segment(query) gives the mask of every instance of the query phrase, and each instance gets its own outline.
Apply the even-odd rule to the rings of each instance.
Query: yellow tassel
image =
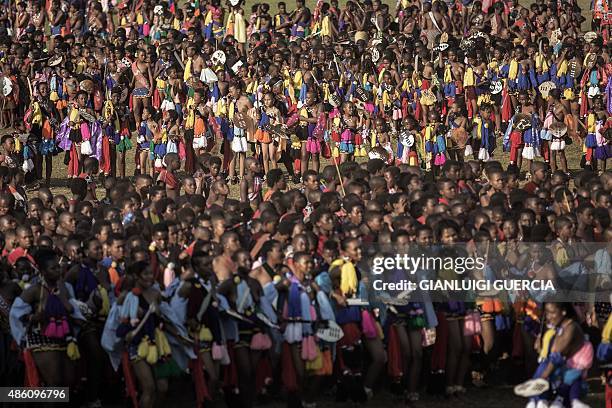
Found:
[[[50,100],[53,102],[55,102],[59,100],[59,96],[57,92],[56,91],[52,91],[50,94]]]
[[[98,288],[102,302],[102,305],[100,310],[99,313],[101,316],[107,316],[110,310],[110,300],[108,295],[108,291],[101,285],[98,285]]]
[[[465,72],[464,75],[464,79],[463,83],[464,87],[473,86],[475,85],[475,75],[472,68],[468,67]]]
[[[155,331],[155,343],[157,347],[159,356],[167,356],[171,354],[171,350],[166,336],[161,329],[157,328]]]
[[[192,59],[193,58],[189,57],[186,62],[185,65],[183,78],[184,82],[186,82],[191,78],[192,74],[191,73]]]
[[[20,152],[22,150],[22,146],[21,141],[17,138],[14,139],[15,146],[15,150],[16,152]]]
[[[555,330],[553,329],[548,329],[544,334],[542,341],[542,348],[540,352],[540,359],[544,359],[548,356],[552,338],[555,334]]]
[[[70,360],[74,361],[80,358],[80,355],[78,346],[76,342],[71,340],[68,344],[67,349],[67,354]]]
[[[612,313],[608,318],[607,322],[602,332],[602,341],[605,342],[609,343],[611,341],[612,337]]]
[[[452,82],[452,76],[450,63],[445,66],[444,75],[444,80],[443,78],[444,83],[448,83]]]
[[[361,145],[360,150],[361,157],[367,157],[367,153],[366,150],[364,146],[362,146]]]
[[[157,362],[159,357],[157,348],[155,344],[151,343],[150,343],[148,348],[148,352],[146,358],[146,362],[151,365],[153,365]]]
[[[337,146],[336,145],[333,149],[332,153],[333,157],[339,157],[339,150]]]
[[[211,332],[210,329],[204,326],[200,328],[199,339],[202,341],[209,342],[213,340],[213,337]]]
[[[518,75],[518,61],[515,59],[513,59],[510,63],[509,68],[508,79],[512,80],[516,80]]]
[[[377,137],[376,131],[375,133],[374,130],[371,134],[371,146],[372,148],[376,147]]]
[[[144,359],[148,357],[149,351],[148,337],[146,335],[141,341],[137,349],[137,353],[139,358]]]

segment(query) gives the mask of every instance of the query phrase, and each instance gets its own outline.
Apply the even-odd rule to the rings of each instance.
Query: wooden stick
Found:
[[[563,196],[564,200],[563,201],[564,204],[568,213],[571,213],[571,209],[569,203],[566,193],[564,189]]]
[[[343,196],[346,196],[346,192],[345,191],[341,174],[339,168],[336,158],[332,158],[335,165],[336,170],[339,177],[340,185],[342,190]]]

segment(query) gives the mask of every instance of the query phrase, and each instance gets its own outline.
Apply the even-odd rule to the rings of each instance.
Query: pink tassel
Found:
[[[362,310],[362,330],[365,337],[369,339],[375,339],[378,335],[373,317],[367,310]]]
[[[60,328],[61,328],[59,337],[62,338],[69,334],[69,326],[66,318],[63,318],[62,321]]]
[[[272,343],[268,335],[263,333],[258,333],[253,336],[250,346],[251,350],[267,350],[271,348],[272,344]]]
[[[434,163],[437,166],[441,166],[445,164],[446,160],[446,158],[444,154],[438,154],[435,156]]]
[[[307,336],[302,341],[302,359],[307,361],[311,361],[316,359],[317,355],[315,341],[313,336]]]
[[[223,356],[223,355],[221,347],[217,343],[213,343],[212,348],[212,356],[213,360],[221,360]]]
[[[90,140],[91,136],[89,128],[87,124],[87,123],[82,122],[80,126],[82,138],[83,141]]]
[[[394,108],[393,111],[393,120],[398,120],[400,119],[399,110]]]
[[[47,337],[52,338],[57,338],[57,326],[54,320],[52,320],[47,326],[43,334]]]

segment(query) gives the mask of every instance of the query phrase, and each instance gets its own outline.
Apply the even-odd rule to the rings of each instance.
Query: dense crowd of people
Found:
[[[75,406],[102,407],[117,394],[138,408],[161,406],[188,387],[197,407],[223,401],[231,408],[282,400],[290,407],[315,407],[325,390],[338,400],[365,403],[386,388],[408,405],[418,404],[425,391],[457,399],[483,385],[537,379],[516,388],[529,408],[586,407],[586,374],[605,377],[605,405],[612,408],[612,320],[608,296],[612,287],[610,207],[612,176],[606,165],[611,152],[612,74],[608,1],[594,0],[589,22],[575,0],[521,3],[517,0],[399,1],[394,6],[377,0],[284,4],[244,4],[243,0],[185,2],[28,0],[3,2],[0,11],[0,244],[0,384],[16,386],[67,386]],[[421,253],[457,257],[463,252],[495,260],[474,273],[486,278],[498,273],[568,285],[567,270],[594,277],[600,297],[589,302],[559,302],[548,292],[479,293],[470,301],[417,298],[403,292],[381,301],[371,284],[370,256],[378,251],[391,255]],[[449,269],[419,270],[444,279],[464,279]],[[70,195],[50,190],[52,181],[66,179]],[[384,276],[398,282],[409,277],[394,269]],[[501,367],[512,367],[514,374],[500,380]],[[538,385],[543,392],[523,392]]]

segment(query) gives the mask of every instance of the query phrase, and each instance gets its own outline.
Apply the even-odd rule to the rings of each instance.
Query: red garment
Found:
[[[22,257],[26,257],[32,264],[36,264],[34,260],[30,255],[26,253],[26,250],[20,247],[19,247],[15,249],[8,255],[7,260],[8,261],[10,265],[14,265],[18,259]]]
[[[421,216],[416,219],[420,224],[425,225],[426,221],[425,216],[421,215],[423,216]]]
[[[534,194],[535,192],[539,187],[535,182],[531,181],[527,183],[526,183],[522,190],[524,190],[531,194]]]
[[[101,171],[103,171],[105,175],[111,174],[110,144],[108,137],[102,137],[102,154],[100,160],[99,166]]]
[[[160,173],[157,179],[158,184],[160,182],[165,184],[168,188],[173,189],[178,189],[179,184],[178,180],[174,174],[165,169],[160,172]]]
[[[287,392],[295,392],[298,390],[297,377],[292,357],[291,349],[289,343],[283,342],[281,355],[282,379],[283,384]]]
[[[518,159],[519,149],[524,147],[522,136],[521,132],[517,131],[513,131],[510,135],[510,163],[516,163]]]
[[[446,358],[448,343],[448,325],[444,313],[437,312],[437,318],[439,323],[436,329],[436,341],[433,348],[432,355],[431,368],[433,372],[446,370]]]
[[[388,374],[392,380],[399,380],[403,375],[404,368],[400,342],[396,327],[392,324],[389,328],[388,337]]]
[[[68,176],[71,177],[76,176],[79,172],[79,164],[78,155],[76,149],[76,144],[72,143],[69,153],[70,158],[67,171],[68,172]]]

